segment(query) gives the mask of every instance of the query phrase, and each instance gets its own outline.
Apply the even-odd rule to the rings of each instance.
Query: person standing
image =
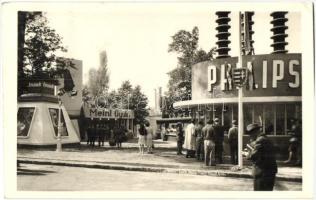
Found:
[[[215,156],[217,161],[216,162],[220,164],[223,163],[222,155],[223,151],[223,147],[224,133],[223,128],[220,124],[220,122],[219,118],[215,118],[214,121],[214,127],[213,125],[214,133],[215,151]]]
[[[177,125],[177,155],[182,155],[182,148],[184,140],[184,133],[182,125],[183,124],[179,122]]]
[[[293,120],[293,125],[291,126],[291,130],[288,134],[292,136],[291,137],[289,141],[289,146],[288,150],[289,152],[289,156],[287,160],[283,162],[286,164],[294,164],[301,165],[301,146],[302,130],[300,124],[298,120]]]
[[[228,140],[230,147],[231,160],[231,164],[235,165],[238,164],[238,125],[236,120],[233,120],[232,122],[232,126],[229,130],[228,135]]]
[[[166,129],[164,123],[161,128],[161,137],[162,141],[166,141]]]
[[[196,159],[199,160],[203,161],[204,159],[204,140],[202,132],[203,127],[203,123],[204,122],[200,121],[199,122],[195,129],[196,145]]]
[[[139,148],[139,152],[140,154],[144,154],[144,147],[146,143],[146,138],[147,132],[145,128],[144,124],[140,124],[140,127],[138,129],[138,135],[139,141],[138,139]]]
[[[204,157],[205,165],[207,166],[212,165],[210,166],[214,166],[216,165],[215,152],[214,132],[213,125],[213,121],[211,120],[209,120],[206,125],[202,130],[204,141],[204,153],[205,159]]]
[[[96,125],[92,123],[91,125],[90,134],[91,138],[90,143],[91,146],[95,146],[96,134]]]
[[[119,125],[115,125],[114,129],[113,130],[115,141],[115,145],[116,143],[117,148],[120,148],[121,140],[120,142],[121,134],[120,130]]]
[[[146,131],[147,133],[146,138],[147,152],[148,154],[152,154],[153,152],[152,153],[153,139],[153,130],[150,126],[150,124],[148,121],[145,123],[146,127]]]
[[[275,183],[275,178],[277,171],[277,165],[275,155],[275,148],[272,142],[265,134],[260,132],[261,125],[255,124],[249,124],[246,129],[249,135],[253,145],[247,145],[249,151],[244,151],[241,153],[253,162],[253,168],[252,172],[254,180],[254,191],[272,191]]]
[[[184,148],[187,149],[186,158],[190,157],[194,157],[195,152],[196,148],[195,139],[195,124],[194,126],[195,120],[193,119],[189,125],[188,124],[185,131],[185,135]]]

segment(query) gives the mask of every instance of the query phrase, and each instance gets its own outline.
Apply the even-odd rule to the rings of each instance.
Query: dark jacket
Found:
[[[234,126],[230,128],[228,134],[228,139],[229,143],[233,144],[237,144],[238,142],[238,127],[236,126]]]
[[[222,126],[220,125],[215,125],[213,126],[214,132],[214,142],[217,143],[222,143],[224,139],[224,130]]]
[[[177,140],[178,142],[182,142],[183,144],[184,138],[184,130],[179,128],[177,130]]]
[[[277,167],[275,155],[275,148],[273,144],[269,138],[265,135],[263,134],[259,134],[253,145],[253,149],[248,156],[248,160],[249,158],[253,163],[253,170],[252,172],[254,177],[266,176],[275,175],[277,172]]]

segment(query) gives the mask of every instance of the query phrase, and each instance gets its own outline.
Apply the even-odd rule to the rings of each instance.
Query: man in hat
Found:
[[[251,124],[247,126],[247,131],[252,141],[252,145],[247,144],[248,150],[241,153],[253,162],[253,170],[252,170],[254,181],[254,191],[272,191],[274,186],[276,173],[277,173],[277,166],[276,162],[274,146],[270,139],[264,134],[260,132],[261,125],[256,124]]]
[[[219,118],[215,118],[214,121],[214,127],[213,125],[214,133],[215,151],[215,156],[217,161],[216,162],[221,164],[222,163],[223,163],[222,155],[223,151],[224,132],[223,128],[220,124],[220,122]]]
[[[228,139],[230,147],[231,160],[231,164],[235,165],[238,164],[238,132],[237,121],[235,120],[232,121],[232,126],[229,130],[228,135]]]

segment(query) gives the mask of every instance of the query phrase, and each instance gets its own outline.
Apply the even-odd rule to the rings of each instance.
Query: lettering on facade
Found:
[[[290,59],[287,66],[285,66],[285,62],[282,60],[272,60],[272,65],[268,66],[268,60],[262,60],[262,65],[254,67],[252,62],[247,62],[248,76],[247,84],[246,86],[248,90],[252,90],[258,88],[260,84],[262,89],[267,89],[269,84],[273,88],[278,88],[279,83],[287,82],[289,88],[300,88],[300,61],[295,59]],[[209,65],[207,71],[208,82],[207,83],[209,93],[213,91],[214,86],[219,84],[222,91],[230,91],[234,89],[232,84],[231,71],[232,68],[230,64],[221,64],[220,67],[220,79],[218,79],[217,74],[217,70],[219,70],[215,65]],[[262,74],[262,79],[260,83],[256,83],[255,74],[255,70],[260,70],[261,76]],[[285,70],[288,70],[288,76],[285,76]],[[269,79],[271,82],[271,84],[267,83]]]
[[[133,111],[129,110],[119,109],[103,109],[91,108],[85,107],[85,116],[89,118],[100,118],[115,119],[119,118],[130,119],[134,118],[134,114]]]

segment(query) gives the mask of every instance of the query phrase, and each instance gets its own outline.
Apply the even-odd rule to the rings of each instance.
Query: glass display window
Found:
[[[27,137],[29,133],[29,131],[33,117],[35,111],[35,107],[20,107],[19,109],[18,107],[17,122],[17,136],[20,137]]]
[[[58,135],[58,110],[60,109],[54,108],[49,108],[49,111],[53,126],[56,138]],[[63,112],[61,109],[61,136],[68,136],[68,132],[65,121]]]
[[[275,106],[276,112],[275,110],[276,114],[276,133],[274,134],[279,135],[284,135],[285,133],[285,104],[276,104]]]

